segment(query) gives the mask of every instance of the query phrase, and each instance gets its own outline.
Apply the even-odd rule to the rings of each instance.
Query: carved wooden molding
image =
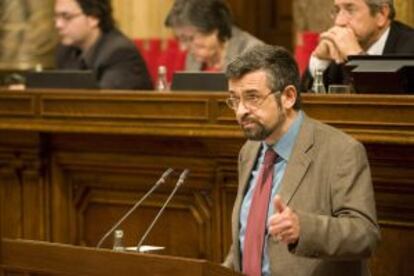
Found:
[[[132,134],[166,136],[242,138],[243,136],[234,118],[233,112],[225,106],[226,93],[181,93],[177,92],[165,94],[150,92],[71,91],[67,90],[45,91],[35,90],[20,93],[17,98],[16,93],[3,91],[0,100],[0,107],[5,105],[7,114],[0,114],[0,129],[26,130],[51,132]],[[305,112],[310,116],[342,129],[363,142],[369,142],[405,144],[414,144],[414,97],[401,95],[308,95],[303,95],[303,104]]]

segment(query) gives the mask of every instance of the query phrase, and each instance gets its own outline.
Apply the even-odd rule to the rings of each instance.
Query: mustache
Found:
[[[257,120],[254,118],[250,116],[248,115],[250,114],[246,114],[240,119],[240,123],[257,123]]]

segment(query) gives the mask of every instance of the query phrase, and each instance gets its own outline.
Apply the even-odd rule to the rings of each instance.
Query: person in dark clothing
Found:
[[[317,70],[324,70],[324,83],[327,87],[331,84],[341,84],[349,81],[344,65],[349,55],[414,55],[414,29],[402,23],[395,20],[395,11],[393,0],[336,0],[332,14],[335,24],[332,28],[321,34],[319,43],[312,55],[310,59],[309,68],[302,81],[302,89],[307,90],[311,87],[314,75]]]
[[[57,49],[56,54],[56,68],[66,70],[76,69],[81,70],[92,70],[96,76],[100,88],[107,89],[152,89],[152,83],[144,61],[132,41],[119,31],[115,26],[114,20],[112,16],[112,8],[109,0],[56,0],[55,5],[55,25],[60,38],[60,44]]]

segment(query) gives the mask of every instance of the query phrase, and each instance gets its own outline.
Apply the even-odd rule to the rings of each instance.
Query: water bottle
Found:
[[[37,72],[42,72],[43,70],[43,65],[41,63],[37,63],[34,68],[34,71]]]
[[[114,233],[114,237],[113,250],[116,251],[124,251],[123,242],[123,237],[124,233],[123,230],[115,230]]]
[[[158,67],[158,77],[156,87],[157,91],[168,91],[169,89],[169,87],[167,79],[167,67],[162,65]]]
[[[317,70],[315,74],[314,83],[313,81],[312,89],[311,89],[313,93],[320,94],[326,94],[326,90],[324,85],[323,82],[323,71],[319,70]]]

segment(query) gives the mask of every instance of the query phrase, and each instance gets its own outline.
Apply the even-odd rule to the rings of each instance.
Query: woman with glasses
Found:
[[[176,0],[165,21],[166,26],[172,28],[183,49],[188,50],[188,54],[186,59],[185,70],[192,71],[224,71],[228,63],[234,58],[249,48],[253,47],[262,43],[261,41],[244,31],[233,25],[230,7],[222,0]]]

